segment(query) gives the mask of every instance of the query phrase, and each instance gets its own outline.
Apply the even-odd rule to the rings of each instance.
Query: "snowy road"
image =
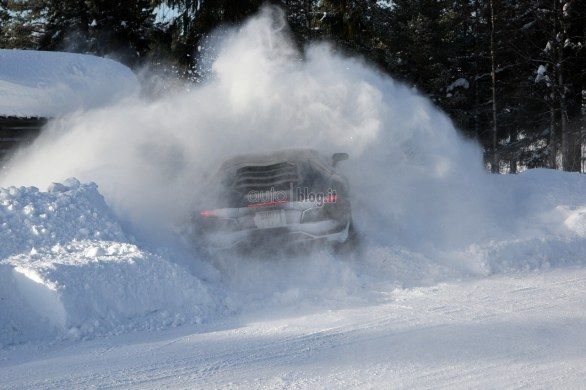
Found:
[[[243,317],[206,327],[185,327],[158,333],[135,333],[38,351],[24,347],[0,352],[0,375],[2,388],[132,387],[247,388],[345,388],[475,387],[490,388],[547,387],[579,388],[586,383],[586,268],[566,268],[518,275],[498,275],[483,279],[389,292],[382,301],[374,305],[291,315],[263,313],[251,313],[252,322]]]

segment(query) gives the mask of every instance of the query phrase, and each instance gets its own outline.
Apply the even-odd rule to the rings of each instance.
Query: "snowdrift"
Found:
[[[115,61],[94,56],[71,53],[0,49],[0,115],[26,117],[56,117],[79,110],[83,110],[106,105],[139,92],[139,85],[135,76],[129,68]]]
[[[30,187],[0,189],[0,345],[9,345],[18,342],[56,338],[83,338],[135,329],[155,329],[192,322],[201,322],[209,316],[212,300],[205,286],[187,271],[159,256],[140,249],[124,233],[94,184],[80,184],[75,178],[62,183],[54,183],[46,193]]]

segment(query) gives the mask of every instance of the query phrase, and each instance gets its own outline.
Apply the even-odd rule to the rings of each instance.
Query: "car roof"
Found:
[[[285,149],[264,153],[247,154],[236,156],[225,161],[222,165],[221,170],[246,165],[252,166],[257,165],[268,165],[286,162],[296,163],[311,160],[317,160],[325,164],[326,160],[320,153],[313,149],[295,148]]]

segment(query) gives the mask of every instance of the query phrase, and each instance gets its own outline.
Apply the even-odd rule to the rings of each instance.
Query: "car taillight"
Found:
[[[200,216],[204,218],[215,217],[216,215],[213,211],[205,210],[200,212]]]
[[[219,215],[213,211],[206,210],[199,213],[200,217],[196,222],[198,227],[206,230],[213,231],[220,230],[231,231],[237,228],[238,223],[236,218],[229,218]]]
[[[337,203],[335,202],[339,199],[338,198],[336,194],[330,194],[324,198],[324,203]]]

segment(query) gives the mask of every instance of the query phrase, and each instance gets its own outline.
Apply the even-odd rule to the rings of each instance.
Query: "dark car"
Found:
[[[330,158],[325,158],[316,151],[307,149],[289,149],[269,153],[244,155],[225,161],[215,177],[213,201],[204,209],[198,211],[193,220],[196,241],[205,248],[212,251],[231,248],[248,249],[281,249],[300,244],[331,243],[340,248],[352,245],[355,238],[353,226],[347,179],[336,171],[337,163],[348,158],[346,153],[336,153]]]

